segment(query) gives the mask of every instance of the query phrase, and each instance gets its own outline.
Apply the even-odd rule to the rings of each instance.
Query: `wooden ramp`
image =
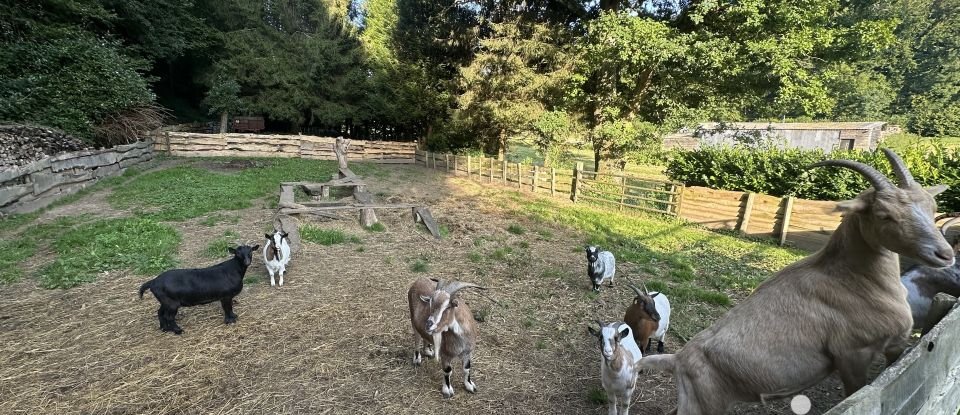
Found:
[[[422,222],[427,228],[434,237],[441,240],[441,235],[437,224],[433,217],[428,208],[422,206],[418,206],[413,208],[413,213],[415,222]]]

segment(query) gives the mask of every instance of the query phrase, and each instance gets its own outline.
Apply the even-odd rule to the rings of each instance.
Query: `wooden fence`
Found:
[[[782,245],[788,245],[811,251],[817,250],[827,242],[841,220],[840,214],[834,210],[836,203],[828,201],[815,201],[745,192],[718,190],[701,187],[687,187],[680,183],[617,174],[597,173],[584,170],[581,162],[571,170],[505,162],[485,157],[465,156],[428,152],[416,150],[416,162],[427,167],[469,177],[478,181],[513,186],[519,190],[547,193],[553,196],[568,197],[575,202],[590,202],[621,210],[637,210],[673,216],[714,229],[738,231],[750,236],[772,238]]]
[[[156,151],[178,156],[193,157],[294,157],[329,160],[336,160],[332,146],[337,138],[305,135],[228,134],[207,134],[184,132],[163,132],[154,137]],[[352,140],[347,154],[350,161],[371,161],[381,163],[390,163],[413,164],[417,142],[397,142]]]

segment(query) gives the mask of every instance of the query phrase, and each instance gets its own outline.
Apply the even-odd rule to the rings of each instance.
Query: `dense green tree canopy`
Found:
[[[424,140],[433,147],[482,149],[492,154],[503,152],[512,140],[527,140],[557,160],[574,144],[592,144],[598,169],[608,159],[613,166],[645,156],[664,134],[696,122],[770,119],[889,120],[923,135],[960,135],[960,0],[743,0],[735,2],[720,0],[483,0],[46,0],[12,3],[0,9],[0,119],[48,124],[94,140],[99,124],[155,102],[170,108],[181,121],[208,120],[230,113],[265,116],[272,131],[300,131],[334,127],[350,134],[391,132],[390,137]]]

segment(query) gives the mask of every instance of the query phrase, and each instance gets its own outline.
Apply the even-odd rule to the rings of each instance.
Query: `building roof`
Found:
[[[864,130],[881,128],[888,123],[881,121],[875,121],[871,122],[822,122],[800,123],[753,122],[737,122],[727,123],[731,128],[735,128],[747,130],[763,130],[770,128],[777,130]],[[716,128],[719,123],[713,122],[699,124],[701,129],[711,130]]]

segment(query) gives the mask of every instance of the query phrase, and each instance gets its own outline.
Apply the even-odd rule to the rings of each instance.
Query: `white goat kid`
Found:
[[[601,382],[609,398],[608,409],[608,415],[628,415],[630,406],[638,375],[633,366],[642,359],[642,353],[634,339],[631,328],[625,322],[616,322],[605,324],[598,320],[597,324],[601,327],[599,332],[588,326],[588,331],[599,339],[601,355]]]
[[[609,279],[611,287],[613,285],[613,281],[616,268],[616,264],[614,256],[610,251],[601,251],[597,246],[586,246],[585,251],[587,256],[588,266],[588,277],[590,278],[592,285],[594,291],[598,292],[603,281]]]
[[[283,280],[286,267],[290,259],[290,250],[287,233],[276,229],[273,234],[264,234],[268,242],[264,245],[263,254],[263,258],[271,280],[271,286],[276,286],[275,274],[279,274],[279,286],[283,285]]]

